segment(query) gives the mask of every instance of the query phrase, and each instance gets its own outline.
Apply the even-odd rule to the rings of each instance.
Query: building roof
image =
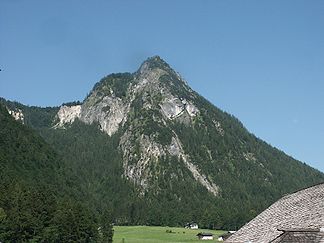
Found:
[[[294,231],[294,229],[298,229],[317,230],[324,227],[324,183],[293,193],[282,198],[273,204],[231,236],[225,242],[231,243],[252,242],[264,243],[273,241],[285,232],[289,231]]]
[[[207,236],[213,236],[213,234],[211,233],[198,233],[197,236],[202,236],[200,237]]]

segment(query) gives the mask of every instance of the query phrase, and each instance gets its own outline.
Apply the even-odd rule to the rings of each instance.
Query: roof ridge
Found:
[[[317,183],[311,186],[304,187],[295,191],[294,191],[290,193],[285,194],[279,199],[278,200],[278,201],[287,197],[287,196],[291,196],[291,195],[304,190],[314,187],[318,186],[323,184],[324,186],[324,180],[323,182]]]

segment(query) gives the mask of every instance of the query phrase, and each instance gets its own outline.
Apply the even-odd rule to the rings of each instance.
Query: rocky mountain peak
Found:
[[[210,180],[206,174],[202,173],[185,151],[176,131],[170,125],[174,123],[181,123],[189,126],[193,124],[195,117],[199,116],[200,111],[195,103],[195,95],[178,74],[164,61],[157,55],[146,60],[135,74],[126,73],[112,74],[107,76],[95,85],[89,96],[85,100],[82,105],[72,107],[62,106],[57,115],[58,121],[54,128],[62,128],[78,119],[87,124],[97,123],[102,131],[112,137],[118,130],[121,135],[119,147],[123,155],[124,176],[141,187],[142,192],[148,189],[160,172],[150,170],[160,160],[166,156],[170,156],[183,163],[195,180],[215,196],[219,193],[219,187]]]
[[[150,57],[142,63],[142,64],[139,69],[140,74],[141,73],[145,72],[149,70],[153,70],[157,68],[164,70],[168,70],[172,68],[161,58],[157,55],[156,56]]]
[[[138,79],[148,76],[157,75],[162,76],[164,76],[158,80],[164,83],[167,79],[168,82],[175,83],[179,82],[183,85],[188,86],[187,82],[181,77],[179,73],[175,71],[172,67],[159,56],[155,56],[151,57],[144,61],[138,70],[135,74]]]
[[[62,106],[57,115],[58,121],[54,127],[57,128],[73,123],[76,118],[88,124],[99,123],[100,129],[110,135],[114,134],[128,119],[130,110],[136,110],[143,109],[152,113],[160,114],[160,120],[172,120],[176,119],[187,124],[199,113],[199,109],[194,105],[195,94],[181,77],[181,76],[172,69],[165,61],[158,56],[153,56],[144,61],[136,73],[119,73],[111,74],[105,77],[98,82],[84,101],[83,104],[76,107]]]

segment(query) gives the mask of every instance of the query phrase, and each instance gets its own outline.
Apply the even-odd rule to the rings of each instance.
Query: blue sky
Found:
[[[56,106],[69,101],[82,100],[100,78],[112,72],[133,72],[148,56],[159,55],[184,77],[191,87],[209,100],[218,107],[236,116],[252,133],[297,159],[307,163],[324,172],[324,0],[275,0],[267,1],[253,0],[239,1],[195,0],[141,0],[115,1],[57,0],[53,1],[35,0],[0,0],[0,92],[0,96],[29,105],[46,106]]]

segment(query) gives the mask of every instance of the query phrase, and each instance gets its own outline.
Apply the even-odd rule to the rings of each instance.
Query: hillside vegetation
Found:
[[[73,188],[69,187],[68,180],[65,173],[61,158],[42,138],[29,128],[14,120],[9,114],[7,110],[4,106],[0,105],[0,222],[0,242],[25,242],[29,241],[36,242],[40,241],[45,242],[74,242],[78,241],[97,242],[104,241],[112,238],[112,234],[109,215],[105,214],[105,218],[100,218],[96,212],[91,210],[83,203],[75,200],[73,196]],[[97,229],[100,225],[103,229],[100,235]]]
[[[190,88],[184,80],[164,61],[156,56],[145,61],[136,73],[123,73],[108,75],[96,84],[84,101],[78,102],[66,103],[60,107],[31,107],[2,99],[1,102],[8,110],[19,111],[24,115],[24,125],[15,120],[2,108],[0,164],[2,166],[1,175],[11,185],[16,184],[9,178],[14,178],[24,186],[30,185],[33,190],[38,185],[44,185],[48,189],[53,191],[54,199],[61,206],[70,207],[59,203],[63,196],[83,207],[96,226],[100,226],[100,217],[106,212],[108,220],[120,225],[182,226],[186,223],[194,221],[204,228],[217,229],[237,229],[283,195],[324,181],[324,174],[294,159],[251,134],[238,119],[216,107]],[[15,191],[4,187],[3,200],[10,200],[7,191]],[[0,206],[7,211],[10,207]]]

